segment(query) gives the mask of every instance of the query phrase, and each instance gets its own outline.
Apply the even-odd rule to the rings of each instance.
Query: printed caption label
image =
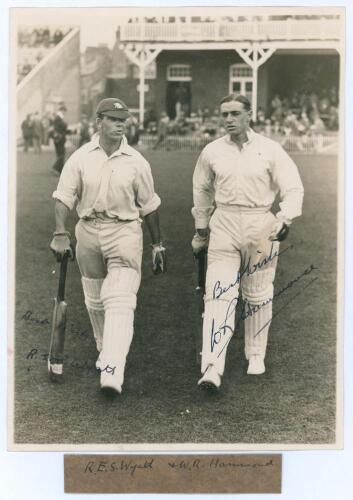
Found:
[[[64,469],[65,493],[281,493],[282,454],[239,454],[205,455],[74,455],[66,454],[64,458]]]

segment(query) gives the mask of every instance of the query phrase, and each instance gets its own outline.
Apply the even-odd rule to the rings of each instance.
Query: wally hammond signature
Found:
[[[244,275],[249,276],[260,270],[280,255],[293,248],[293,244],[287,247],[280,251],[276,250],[274,252],[274,245],[272,242],[269,255],[260,260],[254,264],[251,263],[251,256],[245,257],[244,261],[245,263],[237,273],[234,280],[229,284],[223,286],[219,280],[215,282],[213,293],[213,299],[218,299],[225,293],[234,287],[239,286],[241,279]]]
[[[224,320],[220,325],[216,325],[214,319],[212,319],[210,340],[211,344],[211,352],[220,349],[217,356],[219,357],[228,344],[235,331],[235,327],[232,319],[238,302],[238,295],[229,302]],[[288,282],[271,297],[259,304],[254,305],[245,299],[242,302],[242,308],[238,322],[243,321],[259,312],[265,306],[303,280],[303,278],[320,269],[313,264],[310,265]],[[287,247],[281,252],[270,252],[270,255],[255,265],[250,266],[250,258],[247,262],[245,269],[239,272],[235,280],[228,285],[222,287],[219,281],[215,282],[213,298],[218,299],[224,293],[239,284],[241,277],[248,273],[251,274],[262,267],[280,254],[293,247]],[[314,277],[310,281],[300,288],[298,292],[283,306],[273,315],[271,319],[256,332],[258,336],[265,327],[270,323],[272,319],[276,316],[290,304],[296,298],[318,278]]]

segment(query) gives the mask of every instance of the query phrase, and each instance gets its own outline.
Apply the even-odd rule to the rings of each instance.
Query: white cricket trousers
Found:
[[[101,371],[101,384],[121,390],[124,378],[125,365],[133,335],[134,311],[136,307],[136,295],[139,288],[141,277],[141,264],[143,247],[141,222],[137,220],[131,221],[121,221],[102,219],[85,220],[81,219],[76,227],[76,236],[77,242],[76,255],[78,264],[82,277],[82,282],[86,305],[91,322],[98,351],[100,351],[99,359]]]
[[[245,355],[247,359],[255,354],[265,357],[269,327],[272,317],[273,284],[278,257],[279,242],[272,242],[268,239],[276,218],[267,208],[246,208],[238,206],[218,206],[210,220],[210,238],[208,252],[208,265],[206,277],[205,308],[203,326],[203,339],[201,372],[204,373],[209,364],[213,364],[220,375],[223,375],[228,344],[235,331],[235,315],[240,289],[242,296],[241,318],[244,322],[245,336]]]

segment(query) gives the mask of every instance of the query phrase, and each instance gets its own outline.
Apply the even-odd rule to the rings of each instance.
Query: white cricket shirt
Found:
[[[93,217],[98,213],[102,213],[108,217],[117,217],[122,220],[135,220],[152,212],[158,208],[161,202],[160,198],[154,191],[154,185],[150,166],[140,153],[128,145],[124,136],[119,148],[109,158],[99,143],[99,136],[95,135],[90,142],[84,145],[72,154],[66,163],[61,174],[57,188],[52,197],[58,199],[72,210],[77,200],[77,212],[80,218]]]
[[[214,206],[214,202],[221,205],[246,207],[251,208],[270,208],[275,200],[276,194],[280,194],[280,211],[276,217],[282,217],[286,223],[290,223],[292,219],[301,215],[304,190],[296,165],[288,155],[278,143],[249,129],[247,133],[248,140],[241,149],[231,140],[229,135],[224,136],[208,144],[203,150],[198,158],[193,177],[193,185],[194,207],[192,211],[197,229],[207,228]]]

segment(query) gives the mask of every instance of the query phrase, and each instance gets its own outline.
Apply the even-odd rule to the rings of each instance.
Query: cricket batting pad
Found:
[[[202,353],[201,372],[204,373],[210,363],[214,365],[219,375],[223,375],[225,363],[227,348],[234,331],[235,323],[235,311],[237,303],[239,291],[239,285],[236,281],[236,272],[238,268],[238,261],[229,259],[223,262],[219,261],[214,262],[208,266],[206,278],[206,285],[205,306],[203,326],[203,340]],[[233,286],[229,286],[232,282]]]
[[[245,355],[246,359],[253,355],[258,354],[265,358],[268,337],[268,333],[272,318],[273,281],[275,274],[275,266],[262,270],[258,270],[249,276],[245,276],[241,284],[243,301],[242,317],[244,321],[245,333]]]
[[[85,303],[92,327],[96,344],[97,350],[101,352],[103,345],[104,317],[104,307],[102,302],[100,296],[102,286],[104,279],[89,279],[82,276],[82,283],[85,299]]]
[[[127,354],[128,354],[133,335],[133,331],[134,311],[136,307],[136,296],[140,282],[140,276],[138,272],[131,268],[113,268],[109,272],[103,283],[101,291],[101,298],[104,305],[105,315],[103,341],[103,349],[100,356],[102,370],[101,375],[101,384],[121,388],[124,378],[124,372]],[[109,369],[104,369],[109,366]]]

